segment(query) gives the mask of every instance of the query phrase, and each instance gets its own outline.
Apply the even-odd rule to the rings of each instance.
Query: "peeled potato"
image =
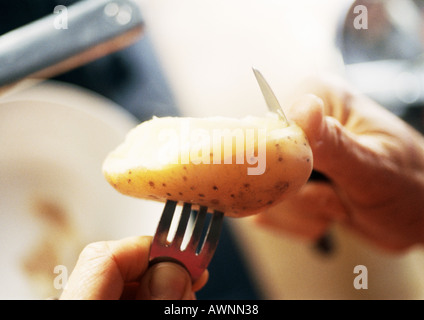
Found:
[[[134,197],[164,201],[168,199],[201,205],[224,212],[227,216],[240,217],[255,214],[276,203],[300,189],[307,182],[312,170],[312,153],[304,132],[295,124],[286,125],[275,116],[266,117],[249,117],[238,119],[221,117],[201,118],[180,118],[176,117],[154,118],[141,124],[129,132],[124,142],[108,155],[103,165],[103,172],[109,183],[121,193]]]

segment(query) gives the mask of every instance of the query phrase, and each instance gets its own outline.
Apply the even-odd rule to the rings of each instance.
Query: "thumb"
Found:
[[[335,118],[324,114],[324,102],[318,97],[314,95],[306,95],[292,105],[288,110],[288,117],[300,126],[304,131],[308,138],[314,157],[314,169],[320,171],[333,181],[340,185],[347,186],[353,181],[357,180],[358,172],[365,174],[367,170],[372,170],[376,162],[373,158],[371,150],[365,145],[361,143],[359,137],[347,129]]]
[[[181,265],[171,262],[163,262],[152,265],[143,276],[140,282],[140,286],[137,295],[137,299],[146,300],[192,300],[194,296],[192,288],[192,281],[187,271]]]

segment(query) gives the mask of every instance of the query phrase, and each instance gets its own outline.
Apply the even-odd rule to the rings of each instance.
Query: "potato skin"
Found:
[[[307,181],[312,171],[313,159],[311,150],[304,132],[296,124],[292,124],[288,127],[282,129],[275,135],[275,131],[266,135],[266,166],[262,175],[247,175],[247,169],[252,167],[245,160],[243,164],[236,163],[228,164],[207,164],[203,163],[195,164],[171,164],[161,168],[133,167],[123,171],[115,172],[104,166],[104,174],[107,180],[115,189],[124,194],[135,197],[161,201],[172,200],[192,203],[198,205],[207,206],[212,210],[219,210],[231,217],[244,217],[258,213],[298,191]]]

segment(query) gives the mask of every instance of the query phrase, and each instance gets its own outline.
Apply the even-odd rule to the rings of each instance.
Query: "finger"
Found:
[[[192,300],[194,295],[192,288],[192,281],[190,276],[186,269],[180,265],[172,262],[163,262],[152,265],[142,277],[136,299],[145,300]]]
[[[296,196],[292,201],[293,205],[300,209],[299,213],[301,217],[308,218],[311,216],[328,220],[334,222],[338,222],[342,223],[348,220],[348,213],[338,193],[330,183],[324,182],[308,182],[296,195]]]
[[[365,140],[346,129],[337,119],[324,115],[324,108],[323,101],[319,98],[313,95],[306,95],[292,105],[288,110],[289,117],[299,125],[305,132],[308,138],[314,157],[314,169],[323,173],[334,182],[338,185],[343,186],[343,189],[361,193],[368,187],[370,183],[369,179],[358,179],[358,173],[365,177],[371,177],[381,165],[378,160],[378,153],[368,144],[374,142],[371,138],[368,143],[364,143]]]
[[[298,208],[294,208],[289,202],[289,200],[274,206],[263,213],[257,215],[253,218],[256,223],[268,229],[276,232],[280,234],[285,233],[290,234],[298,238],[302,238],[306,240],[314,240],[319,238],[328,228],[330,223],[328,220],[317,217],[311,217],[307,220],[299,214]]]
[[[151,237],[135,237],[117,241],[99,242],[93,243],[84,248],[61,296],[61,299],[85,299],[89,300],[102,299],[119,299],[124,289],[126,283],[138,280],[148,267],[148,258],[151,242]]]
[[[140,288],[140,281],[138,281],[134,282],[126,283],[122,294],[120,299],[123,300],[135,300],[139,294]],[[194,299],[194,293],[202,289],[206,284],[209,278],[209,274],[208,270],[205,270],[201,276],[192,284],[193,297]]]
[[[202,275],[201,275],[199,279],[198,279],[193,283],[193,287],[192,288],[194,292],[196,292],[200,290],[205,286],[209,279],[209,274],[208,270],[205,270]]]
[[[259,223],[279,231],[288,232],[307,239],[314,240],[318,238],[325,233],[331,223],[335,221],[345,221],[347,218],[347,213],[341,201],[330,184],[313,182],[307,184],[294,196],[272,207],[263,213],[257,215],[256,220]]]

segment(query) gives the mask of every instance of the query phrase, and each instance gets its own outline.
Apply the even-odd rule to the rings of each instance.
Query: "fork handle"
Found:
[[[181,266],[190,274],[189,270],[187,268],[183,263],[178,260],[171,257],[157,257],[149,261],[148,268],[150,268],[155,265],[159,263],[167,262],[171,262],[177,264]]]
[[[319,239],[315,241],[314,248],[319,252],[323,254],[328,255],[333,253],[335,249],[335,240],[330,230],[327,230]],[[319,171],[313,170],[309,179],[310,182],[320,182],[327,183],[331,184],[332,183],[330,179]]]

